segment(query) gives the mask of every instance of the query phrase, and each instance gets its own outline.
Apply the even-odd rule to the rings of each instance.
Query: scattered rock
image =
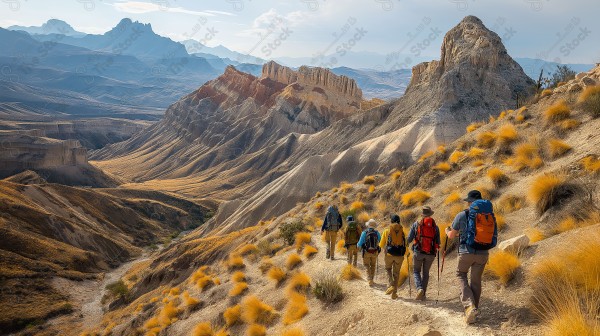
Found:
[[[585,86],[592,86],[596,85],[596,81],[590,77],[585,76],[587,77],[582,78],[581,83]]]
[[[414,323],[415,323],[419,321],[419,318],[417,314],[412,314],[410,320]]]
[[[419,336],[440,336],[442,335],[439,331],[431,329],[431,326],[422,326],[418,328],[415,331],[414,335]]]
[[[518,253],[526,249],[529,245],[530,241],[528,235],[522,235],[503,241],[498,244],[498,249],[507,252],[511,252]]]

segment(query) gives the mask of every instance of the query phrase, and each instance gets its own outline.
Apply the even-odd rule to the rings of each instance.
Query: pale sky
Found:
[[[396,52],[434,59],[438,57],[443,34],[467,15],[476,15],[490,28],[501,36],[511,56],[537,58],[564,63],[600,63],[600,0],[345,0],[228,0],[208,1],[176,0],[54,0],[0,0],[0,26],[5,27],[12,25],[38,26],[51,18],[61,19],[72,25],[76,30],[88,33],[105,33],[125,17],[151,24],[155,32],[178,41],[190,38],[204,42],[210,46],[223,45],[233,50],[263,58],[282,57],[313,57],[323,52],[327,54],[349,50],[377,52],[384,55]]]

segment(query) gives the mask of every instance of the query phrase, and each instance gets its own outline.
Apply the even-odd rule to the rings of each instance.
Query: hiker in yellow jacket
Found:
[[[400,224],[400,217],[394,213],[391,217],[391,225],[383,231],[382,237],[379,244],[380,248],[385,252],[384,260],[389,282],[389,286],[386,291],[386,295],[391,294],[392,299],[397,299],[397,292],[401,267],[404,259],[403,257],[406,252],[406,244],[404,232],[402,227]]]

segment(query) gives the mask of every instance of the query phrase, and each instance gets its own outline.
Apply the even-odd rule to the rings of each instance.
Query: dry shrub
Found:
[[[339,198],[339,202],[342,204],[347,204],[348,201],[348,197],[344,195],[340,195]]]
[[[249,324],[258,323],[268,325],[276,316],[276,311],[270,306],[262,301],[254,295],[250,295],[242,300],[241,305],[241,313],[242,319],[245,323]]]
[[[246,282],[236,282],[229,292],[229,296],[232,297],[240,296],[241,295],[248,290],[248,286]]]
[[[374,192],[376,188],[375,189],[375,185],[370,185],[368,189],[368,193],[372,193]]]
[[[597,86],[588,86],[580,95],[578,99],[578,103],[580,107],[594,118],[598,118],[600,115],[600,86],[596,85]]]
[[[166,327],[172,324],[173,323],[177,320],[177,316],[181,313],[181,311],[176,305],[174,302],[169,302],[163,306],[159,313],[157,317],[159,322],[161,326]]]
[[[392,172],[390,176],[392,181],[394,182],[398,180],[402,175],[402,172],[398,170],[396,170]]]
[[[324,205],[324,203],[319,201],[315,203],[314,206],[316,210],[320,210],[323,209]]]
[[[355,201],[351,203],[350,208],[351,211],[359,211],[363,209],[364,209],[365,205],[362,201]]]
[[[437,152],[441,154],[445,154],[446,152],[446,146],[444,145],[439,145],[437,149]]]
[[[245,265],[242,257],[237,254],[233,253],[229,255],[229,258],[227,262],[227,269],[231,271],[245,268]]]
[[[476,160],[472,162],[472,166],[475,167],[483,167],[481,166],[485,165],[485,161],[481,160]]]
[[[567,105],[566,101],[563,99],[560,100],[545,110],[544,117],[547,124],[553,124],[561,121],[570,118],[571,114],[570,108]]]
[[[202,322],[195,326],[193,333],[193,336],[214,336],[215,334],[210,322]]]
[[[402,194],[401,199],[402,204],[407,207],[410,207],[416,205],[421,205],[431,197],[431,195],[421,189],[414,189],[408,193]]]
[[[234,273],[233,274],[231,278],[233,282],[242,282],[246,281],[246,277],[243,271],[238,271]]]
[[[244,256],[250,254],[254,254],[258,252],[258,249],[256,245],[252,244],[246,244],[238,251],[241,256]]]
[[[517,255],[513,253],[509,252],[503,251],[498,250],[490,254],[488,264],[485,270],[485,272],[491,275],[499,280],[502,285],[506,286],[512,280],[517,270],[520,266],[520,262]]]
[[[387,204],[384,200],[380,199],[379,199],[375,201],[375,209],[381,214],[385,213],[387,210]]]
[[[541,97],[543,97],[550,96],[553,92],[553,90],[551,89],[544,89],[541,93]]]
[[[497,192],[496,188],[487,186],[485,185],[478,185],[475,189],[479,191],[480,191],[481,194],[483,199],[491,200],[497,196]]]
[[[347,252],[347,250],[345,246],[345,240],[343,239],[339,240],[338,240],[336,244],[336,251],[337,253],[346,254]]]
[[[475,122],[470,124],[466,127],[467,134],[468,133],[473,132],[485,124],[480,122]]]
[[[521,171],[527,168],[532,169],[536,169],[542,166],[544,162],[541,156],[540,150],[539,146],[532,141],[528,142],[517,145],[514,152],[514,156],[504,161],[504,163],[508,165],[513,167],[517,171]]]
[[[298,328],[290,328],[292,329],[287,329],[282,332],[281,335],[282,336],[305,336],[305,334],[302,329]]]
[[[310,287],[310,283],[311,279],[306,273],[300,272],[295,272],[290,279],[287,287],[288,291],[295,291],[299,292],[306,291]]]
[[[340,184],[340,188],[339,188],[342,193],[346,193],[351,190],[352,190],[353,186],[353,185],[347,182],[343,182]]]
[[[510,194],[505,194],[500,198],[496,204],[497,208],[497,212],[507,214],[521,209],[526,201],[522,197]]]
[[[365,223],[371,218],[370,214],[368,212],[364,211],[363,211],[359,213],[357,217],[358,222]]]
[[[453,164],[457,164],[462,161],[462,160],[465,155],[466,154],[462,151],[456,150],[449,156],[448,161]]]
[[[311,240],[311,234],[307,232],[298,232],[295,234],[295,238],[294,243],[297,250],[300,251],[304,245],[309,244],[310,244]]]
[[[403,210],[399,212],[400,221],[401,223],[407,225],[412,223],[417,219],[418,215],[419,214],[415,211],[409,210]]]
[[[554,233],[557,234],[594,224],[600,223],[600,212],[596,211],[592,211],[587,213],[578,213],[577,218],[572,215],[568,216],[561,221],[559,223],[554,229]]]
[[[567,177],[561,174],[547,173],[537,176],[531,184],[528,193],[528,199],[533,204],[540,215],[552,207],[571,197],[577,193],[579,189],[578,185],[568,182],[567,181]]]
[[[548,147],[549,153],[551,158],[557,158],[564,155],[565,154],[572,149],[572,147],[564,142],[558,139],[550,139],[548,142]]]
[[[484,157],[485,151],[486,150],[478,147],[472,147],[467,154],[468,157],[471,158],[480,158]]]
[[[253,324],[249,326],[248,327],[246,333],[247,336],[266,336],[266,327],[262,325],[258,324]]]
[[[286,266],[288,270],[291,270],[295,268],[301,264],[302,262],[301,256],[296,253],[291,253],[286,260]]]
[[[487,176],[497,188],[507,183],[509,180],[508,176],[500,169],[496,167],[489,168],[486,174]]]
[[[315,282],[315,286],[313,292],[318,299],[326,303],[336,303],[342,300],[344,295],[340,281],[333,273],[329,272],[321,272],[317,277]]]
[[[304,257],[308,259],[315,255],[318,251],[315,247],[309,245],[305,245],[302,254],[303,252]]]
[[[174,296],[178,296],[180,293],[181,292],[179,287],[174,287],[170,289],[169,294],[169,295]]]
[[[445,173],[449,172],[452,168],[450,164],[446,162],[441,162],[431,168],[441,173]]]
[[[285,312],[283,318],[283,324],[288,325],[298,321],[304,317],[309,311],[306,296],[293,291],[288,292],[288,301]]]
[[[182,295],[183,297],[183,301],[185,306],[190,309],[193,310],[200,305],[201,301],[200,300],[190,296],[189,292],[188,291],[184,291]]]
[[[486,148],[490,148],[494,146],[496,142],[496,140],[498,136],[497,134],[491,131],[487,131],[479,134],[478,133],[477,140],[477,144],[479,147]]]
[[[239,322],[240,322],[241,314],[241,305],[238,304],[227,308],[226,309],[223,313],[223,317],[227,326],[229,327],[234,325]]]
[[[263,258],[263,259],[259,265],[259,269],[263,275],[264,274],[275,265],[273,263],[273,262],[271,258]]]
[[[546,238],[546,236],[544,232],[538,228],[531,228],[526,231],[526,235],[527,235],[530,241],[530,243],[535,243],[540,241]]]
[[[600,305],[600,256],[597,252],[600,248],[600,233],[596,231],[586,235],[576,235],[568,245],[570,249],[565,249],[560,253],[548,255],[534,266],[530,275],[530,283],[533,290],[532,301],[533,307],[539,317],[546,321],[545,331],[547,335],[600,335],[600,321],[597,316]]]
[[[498,231],[501,231],[505,227],[506,223],[504,216],[500,214],[495,214],[496,222]]]
[[[203,276],[197,279],[195,283],[196,286],[203,291],[211,287],[214,283],[213,279],[211,276],[207,275],[203,275]]]
[[[341,278],[348,281],[353,280],[361,279],[362,278],[359,270],[353,266],[349,264],[347,264],[342,268],[341,273]]]
[[[435,151],[431,150],[422,155],[418,160],[418,162],[422,162],[428,158],[434,155],[435,153]]]
[[[501,126],[498,131],[498,137],[497,142],[498,146],[502,147],[506,147],[509,146],[518,139],[518,133],[514,125],[510,124],[511,123],[506,123]]]
[[[591,155],[589,155],[581,160],[580,162],[584,170],[591,173],[596,173],[600,172],[600,160],[595,157]]]
[[[567,119],[558,123],[558,125],[557,125],[559,129],[560,130],[564,132],[573,130],[578,127],[581,123],[577,120],[573,119]]]
[[[365,184],[370,185],[375,183],[375,177],[373,176],[365,176],[363,179],[363,184]]]
[[[452,192],[451,194],[446,197],[443,203],[445,205],[449,205],[455,203],[461,202],[462,200],[462,199],[461,195],[457,192]]]
[[[278,286],[286,277],[286,272],[282,269],[278,267],[272,267],[268,270],[267,275],[271,280],[275,281]]]

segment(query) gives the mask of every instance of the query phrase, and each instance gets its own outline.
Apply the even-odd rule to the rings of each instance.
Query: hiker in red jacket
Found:
[[[440,245],[440,233],[434,219],[431,217],[435,212],[428,206],[423,206],[422,211],[422,218],[414,223],[411,227],[409,234],[408,241],[413,242],[412,246],[413,252],[413,270],[415,282],[417,289],[416,300],[425,300],[428,286],[430,269],[434,261]]]

